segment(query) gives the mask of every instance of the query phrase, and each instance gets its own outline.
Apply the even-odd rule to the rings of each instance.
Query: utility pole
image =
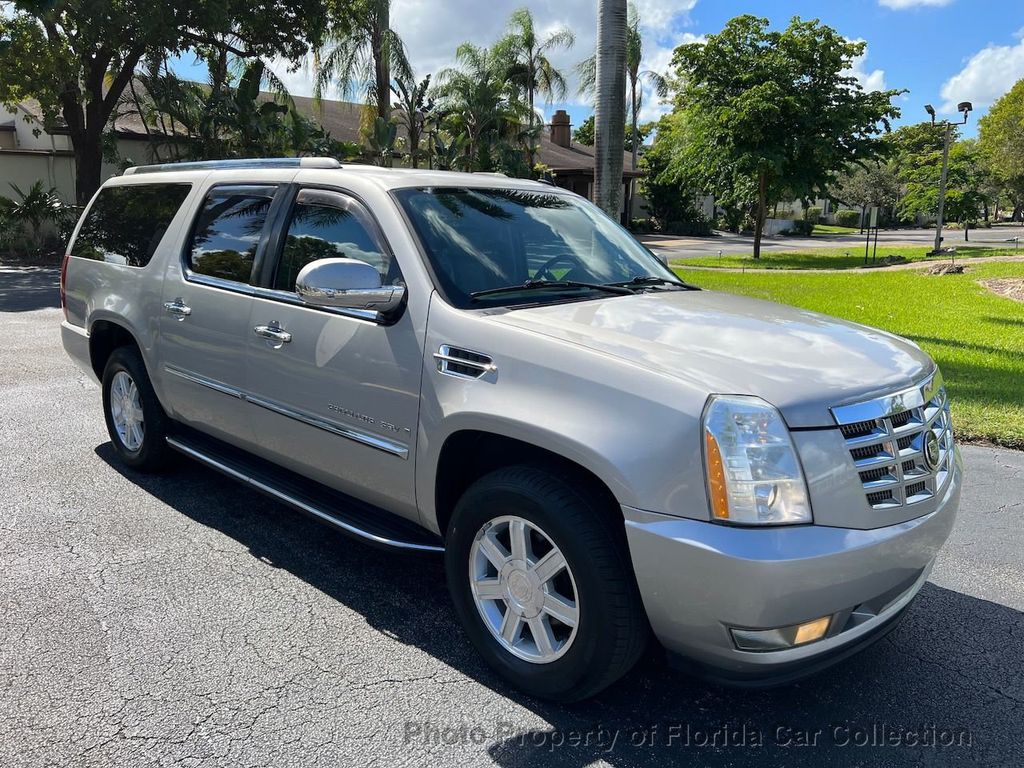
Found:
[[[944,222],[944,203],[947,179],[949,150],[952,134],[952,126],[966,124],[970,113],[973,108],[971,102],[960,102],[957,107],[958,112],[962,113],[963,119],[955,123],[951,123],[947,120],[943,120],[944,134],[943,155],[940,178],[936,230],[934,246],[934,253],[940,253],[942,246],[942,233]],[[926,104],[925,109],[931,118],[932,126],[936,124],[936,114],[932,105]]]
[[[940,252],[942,244],[942,232],[944,221],[944,202],[946,189],[948,166],[948,159],[951,135],[951,127],[948,121],[945,122],[943,156],[940,179],[937,216],[937,222],[934,249],[935,252]]]

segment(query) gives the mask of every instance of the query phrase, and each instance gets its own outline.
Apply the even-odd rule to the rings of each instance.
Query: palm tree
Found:
[[[571,48],[575,41],[573,33],[565,28],[552,32],[542,42],[538,37],[532,14],[528,8],[524,7],[511,12],[507,33],[495,46],[497,56],[507,60],[507,78],[526,95],[530,113],[530,126],[535,123],[535,95],[539,93],[551,100],[564,98],[567,89],[565,78],[550,62],[548,54],[556,48]]]
[[[411,168],[417,168],[420,154],[420,145],[426,124],[431,118],[434,106],[433,101],[429,96],[431,75],[428,74],[424,79],[418,82],[412,77],[408,79],[396,77],[392,85],[392,90],[397,98],[395,109],[398,123],[404,126],[406,130]]]
[[[526,106],[519,101],[506,78],[504,62],[493,50],[464,42],[456,51],[457,67],[442,70],[438,75],[438,84],[434,90],[444,121],[455,135],[465,135],[470,162],[475,170],[491,170],[494,165],[494,150],[500,142],[511,139],[525,121]]]
[[[390,120],[390,96],[392,75],[411,80],[411,70],[404,45],[399,37],[390,27],[390,0],[360,0],[353,6],[344,6],[351,13],[331,36],[326,46],[314,52],[314,95],[319,101],[325,88],[335,82],[343,96],[351,97],[364,87],[369,99],[375,102],[376,116]]]
[[[597,44],[595,74],[597,93],[595,109],[595,179],[594,188],[595,202],[611,217],[618,219],[621,207],[624,137],[626,41],[628,24],[626,0],[598,0]]]
[[[638,159],[638,148],[641,142],[639,134],[639,115],[644,99],[644,82],[649,83],[658,96],[664,98],[668,93],[668,83],[662,74],[649,70],[641,70],[642,54],[642,39],[639,12],[634,4],[630,3],[628,7],[626,38],[626,72],[627,98],[632,141],[632,164],[635,169]],[[595,95],[596,85],[596,56],[590,56],[577,64],[575,68],[579,79],[579,90],[581,94]]]

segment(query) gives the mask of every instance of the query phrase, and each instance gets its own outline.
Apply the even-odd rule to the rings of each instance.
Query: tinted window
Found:
[[[343,194],[328,191],[307,189],[299,191],[288,227],[280,261],[275,276],[274,287],[280,290],[294,291],[297,274],[307,263],[326,258],[349,258],[363,261],[377,268],[384,282],[388,280],[389,260],[375,235],[371,220],[358,202]]]
[[[275,191],[273,187],[239,187],[216,187],[208,195],[195,226],[189,257],[189,267],[196,273],[239,282],[249,282],[258,245]]]
[[[88,212],[72,248],[72,255],[84,258],[139,267],[147,265],[190,189],[190,184],[146,184],[109,187],[102,189]]]
[[[675,276],[623,229],[588,202],[576,196],[561,193],[508,189],[433,188],[429,189],[401,189],[394,193],[409,217],[446,298],[460,308],[479,307],[492,303],[511,304],[561,300],[557,291],[538,292],[530,290],[473,296],[483,291],[522,285],[528,280],[563,281],[609,284],[647,276],[676,281]],[[593,290],[589,296],[607,298],[607,293]]]

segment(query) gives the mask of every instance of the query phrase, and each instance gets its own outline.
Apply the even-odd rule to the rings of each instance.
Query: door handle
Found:
[[[176,316],[179,321],[183,320],[187,316],[191,315],[192,309],[184,303],[181,298],[177,298],[172,301],[165,302],[163,306],[166,311]]]
[[[254,333],[258,336],[279,343],[289,343],[292,339],[292,335],[280,328],[280,326],[275,323],[270,325],[259,325],[254,327]]]

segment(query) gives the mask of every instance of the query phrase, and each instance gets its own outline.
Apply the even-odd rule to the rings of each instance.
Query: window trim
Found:
[[[282,190],[288,184],[275,182],[259,182],[230,181],[212,184],[202,192],[200,202],[197,206],[179,256],[180,265],[184,279],[189,282],[245,295],[254,295],[261,266],[270,237],[271,228],[281,204]],[[202,216],[208,199],[216,190],[225,188],[273,189],[274,193],[263,224],[255,253],[248,283],[236,281],[196,272],[190,267],[190,259],[193,249],[193,243],[199,220]]]
[[[186,216],[190,197],[195,191],[196,184],[192,181],[158,182],[154,180],[148,183],[140,184],[112,184],[104,186],[98,189],[81,215],[80,219],[66,248],[66,252],[69,257],[91,262],[140,270],[144,270],[150,267],[160,247],[171,230],[175,220],[182,216]],[[81,237],[83,228],[89,216],[93,211],[103,192],[107,190],[137,187],[154,187],[156,186],[177,186],[186,187],[187,191],[174,214],[169,221],[160,239],[146,263],[142,266],[126,263],[122,264],[113,261],[92,259],[72,252]]]

